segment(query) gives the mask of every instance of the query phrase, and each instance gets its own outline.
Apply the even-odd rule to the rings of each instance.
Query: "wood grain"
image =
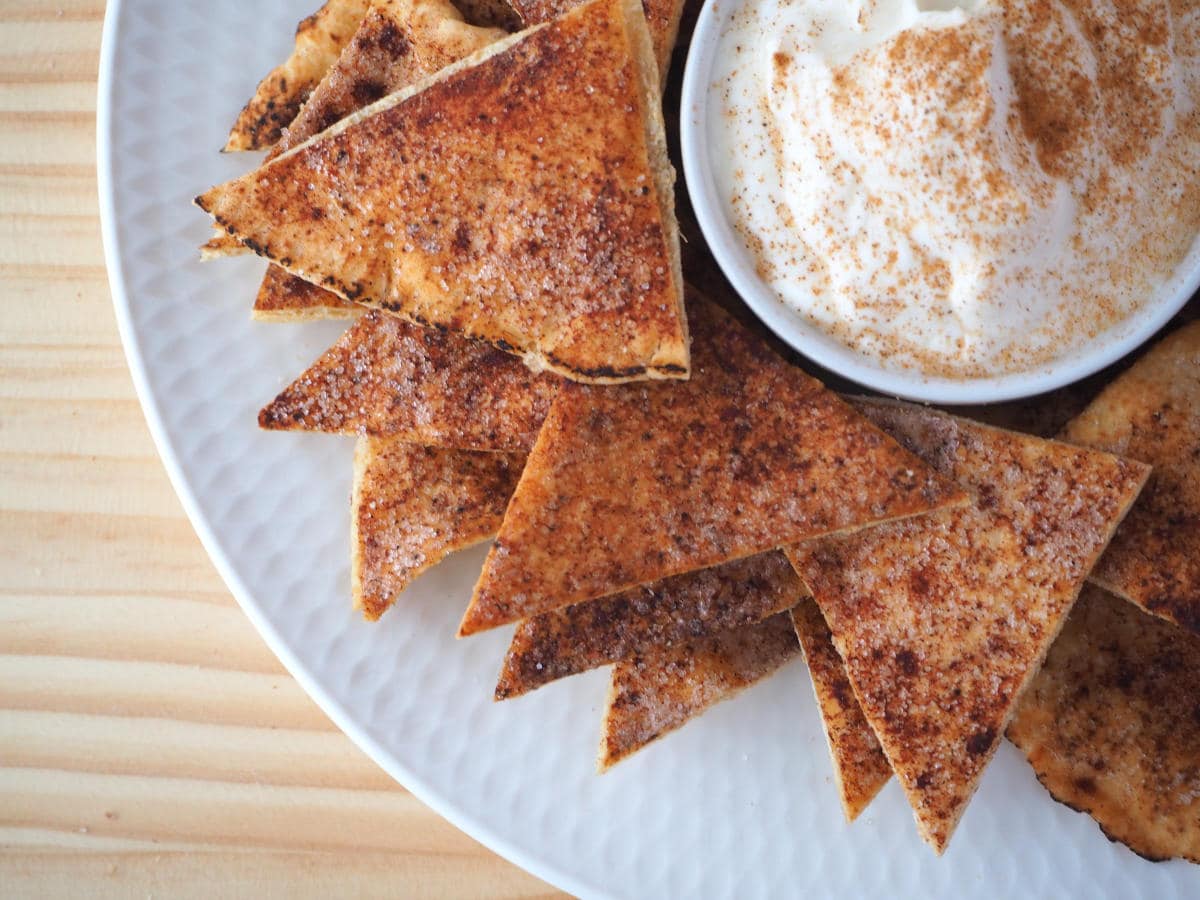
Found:
[[[226,591],[185,518],[153,449],[123,358],[110,305],[97,218],[93,118],[103,3],[8,0],[0,4],[0,494],[0,893],[5,897],[327,897],[331,896],[538,897],[555,893],[445,823],[388,778],[334,727],[281,668]]]

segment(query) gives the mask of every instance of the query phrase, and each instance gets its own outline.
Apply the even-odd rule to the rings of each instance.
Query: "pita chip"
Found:
[[[855,696],[844,664],[834,645],[828,627],[820,610],[811,598],[807,598],[791,611],[794,627],[810,673],[833,763],[835,781],[847,821],[853,822],[870,803],[891,777],[891,768]]]
[[[699,297],[688,305],[693,331],[693,373],[689,382],[603,387],[565,384],[553,403],[460,628],[463,635],[821,535],[921,513],[965,500],[965,494],[808,375],[776,356],[764,342],[715,305]]]
[[[339,54],[367,13],[370,0],[328,0],[319,10],[301,21],[297,27],[293,52],[286,61],[269,73],[262,81],[239,115],[230,133],[224,151],[265,150],[278,141],[283,128],[293,120],[312,90],[337,59]]]
[[[955,479],[976,498],[972,505],[849,535],[809,542],[787,552],[823,613],[860,704],[912,806],[920,834],[939,854],[944,850],[1028,682],[1037,671],[1090,570],[1145,481],[1147,467],[1104,453],[990,428],[922,407],[883,401],[855,402],[868,417],[946,476]]]
[[[678,34],[685,0],[643,0],[642,4],[661,80],[665,81]],[[553,20],[578,4],[578,0],[514,0],[513,7],[527,25],[534,25]]]
[[[483,343],[426,328],[371,311],[359,319],[328,351],[259,413],[259,426],[271,430],[296,430],[388,436],[428,446],[477,451],[526,451],[533,443],[560,382],[555,376],[533,374],[515,358]]]
[[[668,161],[655,70],[644,17],[635,0],[591,0],[552,22],[503,40],[417,84],[393,93],[253,172],[202,194],[196,202],[251,250],[349,300],[480,338],[568,378],[597,382],[687,377],[689,367],[677,230],[673,209],[673,171]]]
[[[260,321],[279,322],[295,322],[334,318],[356,318],[366,311],[365,307],[349,302],[328,291],[294,276],[279,267],[272,265],[267,268],[255,300],[253,318]]]
[[[1041,670],[1024,696],[1007,735],[1026,755],[1039,780],[1057,800],[1094,818],[1108,838],[1121,842],[1140,855],[1154,861],[1180,857],[1200,863],[1200,709],[1195,688],[1200,682],[1200,638],[1091,585],[1084,591]]]
[[[753,624],[795,605],[803,592],[798,578],[782,552],[772,551],[716,567],[689,573],[607,597],[535,616],[518,624],[494,693],[497,700],[518,696],[557,679],[605,665],[651,647],[669,647],[686,640]]]
[[[650,648],[615,664],[603,725],[598,765],[601,772],[696,717],[716,703],[728,699],[770,675],[800,653],[789,615],[781,612],[760,623],[706,637],[689,640],[668,648]]]
[[[267,157],[276,158],[388,94],[411,85],[505,37],[507,33],[497,28],[478,27],[467,23],[455,5],[445,0],[375,0],[345,48]]]
[[[374,0],[335,62],[315,86],[293,120],[282,131],[266,157],[269,161],[387,94],[411,84],[505,36],[504,30],[467,24],[456,6],[445,0]],[[216,236],[200,248],[203,260],[249,252],[237,239],[218,227]]]
[[[200,261],[205,262],[243,254],[249,252],[237,239],[226,233],[224,229],[214,225],[211,238],[200,246]]]
[[[361,437],[356,445],[354,485],[352,499],[352,590],[355,607],[362,610],[368,620],[377,620],[415,577],[452,553],[493,536],[498,527],[524,461],[520,454],[473,452],[422,447],[394,439]]]
[[[384,96],[416,82],[504,37],[506,32],[496,28],[482,28],[467,24],[455,6],[445,0],[376,0],[334,66],[322,80],[269,155],[271,160]],[[326,317],[344,317],[363,308],[272,264],[264,278],[254,305],[254,318],[269,321],[290,321]]]
[[[1062,440],[1102,449],[1153,465],[1149,482],[1090,577],[1093,582],[1153,613],[1200,635],[1200,322],[1192,322],[1165,338],[1114,382],[1062,430]]]

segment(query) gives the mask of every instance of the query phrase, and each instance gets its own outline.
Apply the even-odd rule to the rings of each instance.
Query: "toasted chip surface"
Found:
[[[475,452],[428,448],[393,439],[361,437],[356,447],[354,484],[352,502],[352,587],[355,606],[370,620],[378,619],[415,577],[453,552],[490,537],[496,531],[525,459],[521,454]]]
[[[455,6],[447,0],[376,0],[339,56],[271,152],[270,158],[277,157],[388,94],[412,84],[506,36],[502,29],[470,26]]]
[[[647,647],[669,647],[681,641],[753,624],[796,605],[803,590],[798,578],[783,553],[774,551],[691,573],[534,617],[518,624],[496,687],[496,700],[517,696],[550,682],[619,660]]]
[[[1007,735],[1026,754],[1040,781],[1058,801],[1092,816],[1107,836],[1151,860],[1181,857],[1200,863],[1200,705],[1195,688],[1200,682],[1200,637],[1151,615],[1093,586],[1086,587],[1043,667],[1024,696]]]
[[[662,78],[665,79],[675,45],[685,0],[643,0],[643,7],[655,55]],[[513,6],[526,24],[533,25],[553,20],[578,4],[578,0],[514,0]]]
[[[482,28],[467,24],[456,7],[447,0],[376,0],[345,48],[268,155],[271,160],[382,97],[419,80],[505,36],[499,28]],[[275,266],[270,266],[255,302],[255,318],[276,321],[344,315],[341,310],[362,308]]]
[[[214,232],[212,237],[200,246],[200,261],[207,261],[247,253],[247,249],[235,238],[229,235],[224,229],[214,225]]]
[[[248,175],[211,190],[196,200],[245,245],[287,269],[350,299],[481,338],[568,377],[596,382],[687,377],[688,350],[670,169],[645,21],[634,0],[591,0],[553,22],[505,40],[419,84],[391,95]]]
[[[230,151],[265,150],[278,141],[283,128],[293,120],[312,90],[336,60],[341,50],[350,39],[370,6],[369,0],[328,0],[318,11],[301,21],[297,27],[295,45],[289,58],[265,77],[239,115],[231,131],[224,149]]]
[[[719,701],[725,700],[770,675],[800,653],[789,615],[783,612],[756,624],[704,638],[691,639],[669,648],[652,648],[615,664],[602,732],[599,762],[602,771],[671,731],[675,730]]]
[[[857,533],[810,542],[787,552],[822,610],[862,708],[914,810],[920,833],[939,853],[944,850],[1012,714],[1021,690],[1038,668],[1090,570],[1144,482],[1147,467],[1103,453],[987,427],[921,407],[883,401],[855,401],[865,414],[943,474],[956,480],[976,498],[973,505]]]
[[[560,382],[554,375],[531,373],[518,359],[480,342],[418,326],[377,312],[369,312],[357,321],[328,351],[259,414],[259,424],[266,429],[319,431],[396,437],[415,443],[454,449],[524,451],[531,447]]]
[[[465,634],[750,555],[809,537],[921,512],[965,499],[963,493],[878,429],[815,380],[782,361],[768,346],[715,305],[699,297],[688,304],[693,328],[693,374],[689,382],[602,387],[566,384],[554,401],[461,627]]]
[[[1092,574],[1093,582],[1195,633],[1200,633],[1200,322],[1192,322],[1165,338],[1097,397],[1061,434],[1064,441],[1104,449],[1153,465],[1149,482]]]
[[[855,696],[844,664],[834,645],[830,631],[818,606],[811,598],[806,598],[791,611],[792,620],[812,681],[831,755],[838,792],[847,820],[853,822],[870,803],[891,777],[891,768]]]
[[[263,321],[290,322],[329,318],[354,318],[367,311],[364,307],[347,301],[317,286],[296,277],[271,264],[267,269],[255,300],[253,318]]]

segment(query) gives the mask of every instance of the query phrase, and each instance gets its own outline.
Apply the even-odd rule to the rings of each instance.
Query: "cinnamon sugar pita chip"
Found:
[[[789,615],[783,612],[756,624],[706,637],[689,640],[668,648],[651,648],[614,664],[602,733],[598,767],[603,771],[692,719],[716,703],[733,697],[739,692],[770,675],[800,653]]]
[[[1200,707],[1195,690],[1200,681],[1200,638],[1095,587],[1086,587],[1042,668],[1023,697],[1006,735],[1026,754],[1040,781],[1057,800],[1094,818],[1106,835],[1150,860],[1180,857],[1200,863]]]
[[[811,677],[834,768],[835,781],[847,821],[853,822],[870,803],[891,777],[891,767],[854,694],[845,666],[833,642],[829,629],[819,608],[811,598],[806,598],[792,610],[791,616]]]
[[[356,318],[367,311],[365,307],[347,301],[330,292],[290,274],[276,266],[270,265],[267,270],[260,285],[253,309],[253,318],[260,321],[281,322],[296,322],[332,318]]]
[[[355,606],[370,620],[378,619],[415,577],[451,553],[491,537],[497,529],[525,459],[519,454],[474,452],[423,447],[394,439],[361,437],[356,445],[354,485],[352,499],[352,591]]]
[[[776,550],[677,577],[537,616],[517,624],[494,694],[498,700],[518,696],[557,679],[611,663],[649,647],[670,647],[686,640],[753,624],[795,605],[803,591],[798,578],[784,555]]]
[[[416,84],[395,92],[249,174],[204,193],[196,201],[244,245],[290,271],[356,302],[380,307],[408,319],[459,331],[524,357],[530,364],[574,379],[602,383],[687,376],[689,364],[671,167],[667,157],[656,71],[643,13],[635,0],[590,0],[550,23],[510,36]]]
[[[418,81],[506,36],[504,30],[467,25],[457,8],[445,0],[376,0],[346,47],[267,157],[275,158],[378,99]],[[363,308],[272,264],[262,284],[254,306],[255,319],[275,321],[291,321],[332,315],[341,317]]]
[[[686,0],[643,0],[643,8],[662,81],[666,78],[679,30],[680,22]],[[578,4],[578,0],[514,0],[514,9],[527,24],[532,25],[553,20]]]
[[[275,430],[300,430],[389,436],[425,445],[464,450],[502,450],[524,452],[532,445],[560,382],[555,376],[533,374],[515,358],[483,343],[425,328],[374,311],[363,316],[323,355],[259,414],[260,427]]]
[[[1091,581],[1153,613],[1200,634],[1200,322],[1192,322],[1165,338],[1115,381],[1061,432],[1063,440],[1116,453],[1154,466],[1145,489],[1091,575]]]
[[[565,384],[552,405],[459,631],[464,635],[681,574],[735,560],[810,537],[917,514],[965,500],[965,495],[815,380],[777,357],[765,343],[712,303],[698,297],[688,304],[693,331],[693,374],[689,382],[602,387]]]
[[[265,150],[278,141],[283,128],[291,122],[310,93],[334,62],[366,14],[370,5],[369,0],[328,0],[319,10],[301,21],[297,27],[293,52],[288,59],[265,77],[237,118],[226,143],[225,151]]]
[[[1012,714],[1024,686],[1037,671],[1085,579],[1146,479],[1147,467],[1103,453],[990,428],[926,408],[883,401],[859,401],[855,404],[873,421],[973,495],[973,505],[853,534],[812,541],[787,552],[822,610],[860,704],[914,810],[920,835],[940,853],[944,850]]]

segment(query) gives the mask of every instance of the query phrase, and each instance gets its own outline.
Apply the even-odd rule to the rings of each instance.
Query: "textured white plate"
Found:
[[[459,827],[534,873],[576,894],[655,897],[1036,896],[1185,897],[1200,892],[1200,866],[1146,863],[1103,837],[1090,820],[1052,802],[1010,745],[1002,747],[947,854],[939,860],[919,841],[901,793],[894,782],[852,828],[843,823],[804,664],[796,664],[600,778],[592,768],[608,673],[594,672],[500,705],[490,699],[508,630],[456,642],[453,633],[482,560],[482,550],[463,553],[421,579],[379,625],[369,626],[350,610],[348,598],[348,504],[352,447],[344,438],[260,433],[255,412],[337,335],[337,327],[254,324],[248,313],[263,263],[250,259],[200,264],[195,249],[208,235],[207,218],[189,204],[196,192],[247,169],[251,156],[218,154],[228,126],[261,75],[286,54],[294,24],[318,0],[212,0],[203,4],[126,0],[109,3],[102,53],[98,131],[101,202],[108,265],[122,337],[143,407],[167,469],[199,535],[235,596],[284,664],[331,717],[390,774]]]

